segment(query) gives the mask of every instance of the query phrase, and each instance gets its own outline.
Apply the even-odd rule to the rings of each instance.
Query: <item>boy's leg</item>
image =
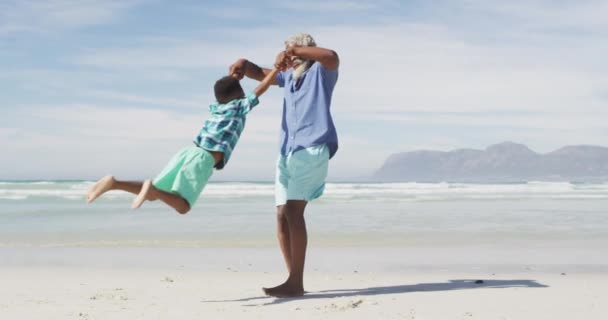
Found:
[[[145,181],[138,196],[132,203],[132,208],[139,208],[145,200],[161,200],[181,214],[187,213],[195,203],[207,183],[213,172],[215,163],[215,158],[211,153],[201,148],[194,146],[183,148],[175,155],[153,181]]]
[[[151,180],[147,180],[143,182],[140,192],[132,203],[132,208],[135,209],[140,207],[144,201],[160,200],[176,210],[179,214],[186,214],[190,210],[190,206],[188,202],[183,198],[177,194],[166,192],[162,190],[158,189],[153,185]]]
[[[128,192],[135,194],[139,194],[142,186],[143,182],[137,181],[124,181],[116,180],[113,176],[109,175],[104,177],[99,180],[88,190],[87,195],[87,203],[91,203],[106,192],[113,190],[120,190]]]

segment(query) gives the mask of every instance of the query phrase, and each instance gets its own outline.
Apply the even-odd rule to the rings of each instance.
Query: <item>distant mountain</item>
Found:
[[[448,181],[455,182],[505,182],[538,180],[547,181],[608,181],[608,148],[596,146],[568,146],[546,154],[540,154],[530,150],[527,146],[511,142],[504,142],[489,147],[484,150],[466,149],[460,149],[447,152],[437,151],[416,151],[393,154],[385,162],[381,168],[374,173],[372,179],[376,181],[405,181],[428,182]]]

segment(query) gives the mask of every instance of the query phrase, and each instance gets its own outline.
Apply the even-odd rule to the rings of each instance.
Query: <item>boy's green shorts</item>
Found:
[[[183,149],[173,156],[173,157],[161,172],[153,181],[153,185],[158,189],[168,192],[177,194],[186,200],[191,208],[195,203],[207,183],[213,172],[215,161],[211,153],[197,146],[191,146]]]

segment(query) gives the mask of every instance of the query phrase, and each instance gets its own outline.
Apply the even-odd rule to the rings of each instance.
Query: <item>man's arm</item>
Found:
[[[279,70],[276,68],[273,69],[268,71],[265,76],[262,80],[260,84],[254,89],[254,94],[258,97],[265,93],[271,84],[275,83],[276,85],[276,76]]]
[[[286,52],[287,56],[297,56],[306,59],[317,61],[326,69],[331,70],[337,70],[339,66],[339,59],[338,54],[334,51],[329,49],[318,47],[306,47],[292,46],[287,48]]]
[[[229,71],[230,75],[240,80],[245,76],[252,79],[259,81],[263,81],[272,71],[272,69],[262,68],[251,62],[246,59],[239,59],[234,63],[230,66]],[[270,85],[277,85],[276,78],[276,71],[270,82]]]

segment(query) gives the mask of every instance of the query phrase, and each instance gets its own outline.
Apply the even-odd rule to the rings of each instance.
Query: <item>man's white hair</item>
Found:
[[[285,42],[286,47],[287,46],[295,46],[312,47],[316,46],[316,43],[312,36],[308,34],[304,33],[297,33],[287,38]]]
[[[285,45],[288,46],[315,47],[317,45],[311,35],[304,33],[298,33],[291,36],[285,41]],[[294,66],[294,70],[292,74],[294,79],[298,80],[308,68],[312,65],[312,61],[302,59],[298,58],[293,61],[296,65]]]

